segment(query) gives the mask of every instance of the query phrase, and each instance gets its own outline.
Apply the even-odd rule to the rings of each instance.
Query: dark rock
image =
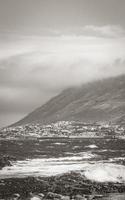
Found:
[[[2,155],[4,156],[0,157],[0,169],[1,169],[6,166],[12,166],[12,161],[16,159],[15,158],[7,155]]]
[[[83,176],[80,175],[82,174],[71,172],[73,173],[67,173],[62,175],[50,177],[43,177],[35,178],[31,177],[23,178],[15,178],[0,180],[0,199],[5,199],[9,198],[13,196],[13,194],[18,194],[20,195],[20,199],[22,199],[26,200],[27,198],[31,198],[35,197],[40,199],[65,200],[73,199],[80,200],[86,200],[84,199],[90,200],[99,199],[107,194],[112,193],[121,193],[125,192],[125,184],[119,183],[104,183],[92,182],[88,180]]]
[[[20,197],[21,196],[17,193],[16,193],[12,195],[12,200],[18,200]]]

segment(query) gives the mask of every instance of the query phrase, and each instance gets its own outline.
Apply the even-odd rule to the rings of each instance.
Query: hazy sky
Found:
[[[96,79],[125,73],[125,0],[0,0],[0,126],[4,126],[16,121],[37,107],[40,106],[50,98],[58,93],[65,88]]]

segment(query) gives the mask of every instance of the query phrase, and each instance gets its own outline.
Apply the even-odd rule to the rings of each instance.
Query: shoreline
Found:
[[[12,138],[14,137],[6,138],[0,137],[0,141],[6,141],[11,140],[9,141],[14,140],[32,140],[47,139],[61,139],[59,138],[63,139],[67,139],[65,138],[70,139],[114,139],[125,140],[125,135],[124,137],[122,136],[109,137],[108,135],[108,137],[104,136],[93,136],[89,137],[83,136],[64,136],[66,137],[62,136],[57,136],[59,137],[52,136],[48,136],[44,137],[46,136],[36,137],[27,136],[25,137],[16,137]]]
[[[113,193],[113,195],[118,194],[125,194],[125,184],[121,183],[117,183],[105,182],[102,183],[88,180],[86,177],[76,172],[69,172],[71,173],[66,173],[62,175],[53,176],[49,177],[33,177],[19,178],[15,178],[1,179],[0,182],[0,189],[1,187],[0,194],[0,198],[5,198],[5,199],[9,198],[15,194],[20,194],[18,195],[22,198],[20,199],[25,199],[29,197],[31,192],[35,194],[37,194],[42,193],[45,197],[48,193],[52,192],[50,193],[66,196],[68,196],[71,200],[73,196],[78,195],[83,195],[87,197],[91,196],[91,195],[100,197],[101,198],[110,194]],[[51,198],[49,199],[53,199],[55,198]]]

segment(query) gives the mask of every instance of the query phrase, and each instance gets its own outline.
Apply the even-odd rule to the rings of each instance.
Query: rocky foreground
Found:
[[[32,177],[22,178],[18,178],[6,179],[0,180],[0,199],[14,200],[19,199],[27,199],[38,200],[42,199],[67,200],[73,199],[80,200],[85,200],[100,199],[105,200],[103,199],[121,200],[125,199],[125,184],[121,183],[116,183],[104,182],[106,183],[93,182],[87,179],[79,173],[78,173],[73,172],[65,174],[51,177],[43,177],[45,178],[38,177],[36,178]],[[111,194],[115,195],[114,196],[113,198]]]
[[[92,200],[96,199],[105,200],[125,200],[125,183],[97,182],[92,182],[82,175],[78,173],[73,172],[65,174],[51,177],[38,177],[16,178],[0,179],[0,200],[31,200],[29,199],[36,200],[45,199],[58,200]],[[2,140],[1,141],[0,170],[6,166],[11,166],[14,160],[16,160],[29,158],[34,152],[34,158],[38,157],[38,153],[42,154],[43,149],[48,150],[44,147],[49,144],[51,146],[58,143],[50,143],[46,143],[46,141],[42,142],[39,138],[44,137],[68,137],[72,136],[79,137],[98,137],[115,138],[125,136],[125,128],[119,125],[111,125],[86,124],[78,122],[58,122],[53,124],[42,126],[38,124],[29,124],[24,126],[10,127],[1,130],[0,136]],[[73,149],[76,143],[65,143],[64,147],[59,145],[56,145],[56,154],[59,150],[59,153],[66,148],[66,152],[70,152],[69,149]],[[81,148],[84,146],[84,142],[82,142],[82,146],[77,147],[81,149],[77,152],[74,148],[73,153],[77,153],[85,151],[91,144],[89,140],[89,143],[86,143],[84,148]],[[112,141],[113,146],[108,153],[113,154],[114,150],[118,153],[114,147],[117,143]],[[110,144],[106,145],[104,144],[104,149],[100,149],[100,152],[109,148]],[[117,148],[122,152],[121,143],[124,147],[124,143],[119,142],[121,146]],[[46,152],[52,157],[52,149]],[[35,138],[35,140],[25,140],[30,138]],[[100,144],[99,142],[96,149],[100,148]],[[2,144],[5,147],[2,150]],[[8,149],[10,154],[8,157]],[[4,138],[6,142],[4,144]],[[23,138],[24,140],[19,140]],[[104,151],[103,153],[99,155],[103,155]],[[6,146],[7,152],[5,149]],[[122,154],[118,155],[118,157]],[[101,145],[104,143],[102,142]],[[63,156],[63,154],[60,155]]]

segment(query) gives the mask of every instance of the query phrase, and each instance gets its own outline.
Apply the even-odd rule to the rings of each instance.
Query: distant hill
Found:
[[[35,123],[35,122],[39,123],[44,124],[65,120],[71,121],[72,120],[77,120],[87,122],[112,122],[125,123],[125,75],[121,75],[123,76],[114,77],[93,82],[85,84],[79,87],[70,88],[65,90],[61,93],[55,97],[51,99],[45,104],[34,111],[21,120],[13,125],[20,125],[30,123]]]

